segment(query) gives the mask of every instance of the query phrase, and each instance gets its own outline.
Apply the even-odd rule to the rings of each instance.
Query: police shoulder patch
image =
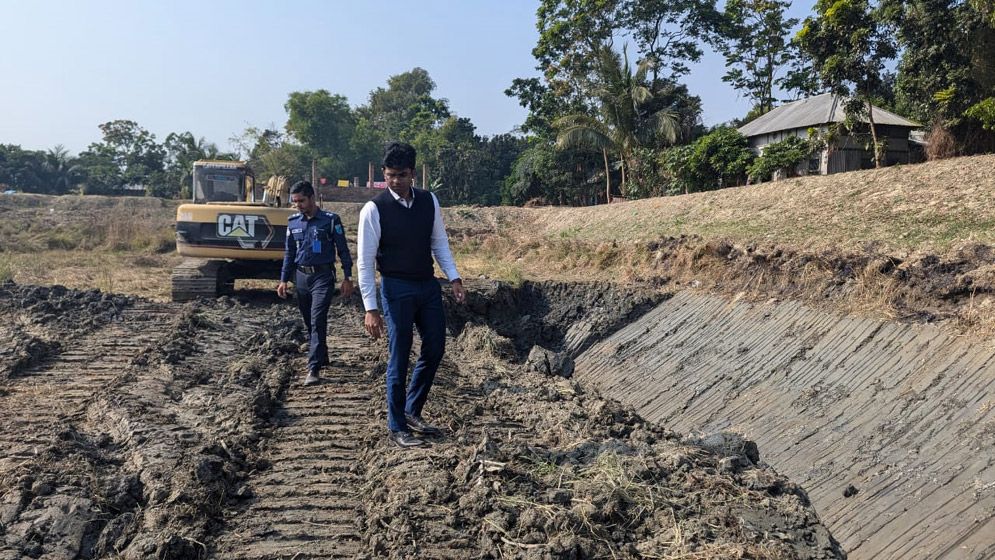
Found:
[[[338,217],[335,213],[325,210],[322,211],[325,216],[334,219]]]

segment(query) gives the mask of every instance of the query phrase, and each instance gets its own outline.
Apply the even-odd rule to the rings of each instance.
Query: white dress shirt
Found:
[[[358,281],[365,309],[369,311],[378,310],[375,275],[376,265],[376,256],[378,251],[381,233],[379,211],[373,200],[365,204],[360,213],[358,228]],[[431,253],[450,282],[460,278],[450,248],[438,200],[434,193],[429,192],[434,204],[435,212],[431,237]],[[411,191],[412,198],[410,201],[403,199],[391,189],[387,188],[393,198],[406,208],[410,209],[414,202],[414,190]]]

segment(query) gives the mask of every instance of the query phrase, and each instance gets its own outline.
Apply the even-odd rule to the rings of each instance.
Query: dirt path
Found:
[[[252,497],[226,513],[226,531],[217,539],[215,557],[239,559],[312,558],[351,558],[361,551],[361,533],[356,521],[363,509],[362,490],[363,482],[357,428],[366,424],[373,404],[368,373],[370,345],[357,326],[343,313],[335,313],[331,319],[332,359],[321,384],[309,387],[301,386],[299,377],[293,378],[285,399],[272,417],[273,430],[261,454],[265,468],[251,474],[246,482]]]
[[[369,494],[364,522],[366,547],[364,558],[423,558],[456,560],[487,557],[491,545],[480,538],[479,529],[485,523],[478,514],[483,510],[466,513],[464,509],[486,508],[484,499],[467,491],[470,486],[483,480],[483,469],[496,469],[497,462],[490,464],[486,458],[497,446],[527,446],[536,433],[527,426],[505,415],[491,403],[490,394],[497,384],[486,389],[468,381],[467,376],[460,368],[461,359],[447,356],[440,367],[425,414],[445,430],[444,436],[427,438],[429,446],[410,450],[399,450],[382,436],[387,417],[382,406],[375,408],[375,431],[368,436],[362,461],[366,466],[366,484]],[[384,387],[378,384],[375,397],[380,403],[385,402]],[[381,377],[383,370],[381,366],[376,371]],[[451,339],[450,346],[458,346]]]
[[[59,290],[35,297],[27,290],[11,289],[3,311],[20,332],[46,351],[0,381],[0,558],[186,558],[202,556],[205,537],[220,512],[219,507],[251,463],[252,450],[259,439],[260,418],[267,418],[289,375],[288,351],[296,352],[292,324],[283,318],[290,306],[246,305],[232,300],[184,305],[138,302],[125,308],[97,303],[110,300],[99,295],[68,297]],[[4,341],[0,348],[16,356],[23,355],[21,345]],[[113,306],[114,317],[103,315]]]

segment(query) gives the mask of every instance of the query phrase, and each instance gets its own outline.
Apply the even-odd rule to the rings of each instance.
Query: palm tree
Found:
[[[593,96],[599,104],[599,113],[597,117],[586,114],[573,114],[559,118],[554,124],[558,131],[556,142],[558,148],[584,147],[602,150],[605,165],[607,201],[611,199],[610,168],[608,158],[608,151],[619,154],[623,189],[626,184],[626,165],[630,163],[636,149],[645,146],[655,138],[660,137],[668,143],[673,143],[677,137],[678,127],[677,116],[666,108],[652,112],[647,109],[654,96],[647,84],[647,74],[654,66],[653,61],[648,59],[640,63],[634,73],[630,65],[626,48],[621,55],[608,46],[603,46],[596,51],[597,61],[595,67],[598,73]]]
[[[46,177],[49,184],[48,188],[55,194],[62,194],[68,192],[77,182],[81,168],[65,147],[60,144],[47,151],[44,157],[43,166]]]

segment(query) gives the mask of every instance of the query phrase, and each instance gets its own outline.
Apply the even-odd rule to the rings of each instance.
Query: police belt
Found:
[[[309,275],[314,274],[320,272],[329,271],[333,271],[333,264],[318,264],[320,265],[309,266],[297,265],[297,270]]]

